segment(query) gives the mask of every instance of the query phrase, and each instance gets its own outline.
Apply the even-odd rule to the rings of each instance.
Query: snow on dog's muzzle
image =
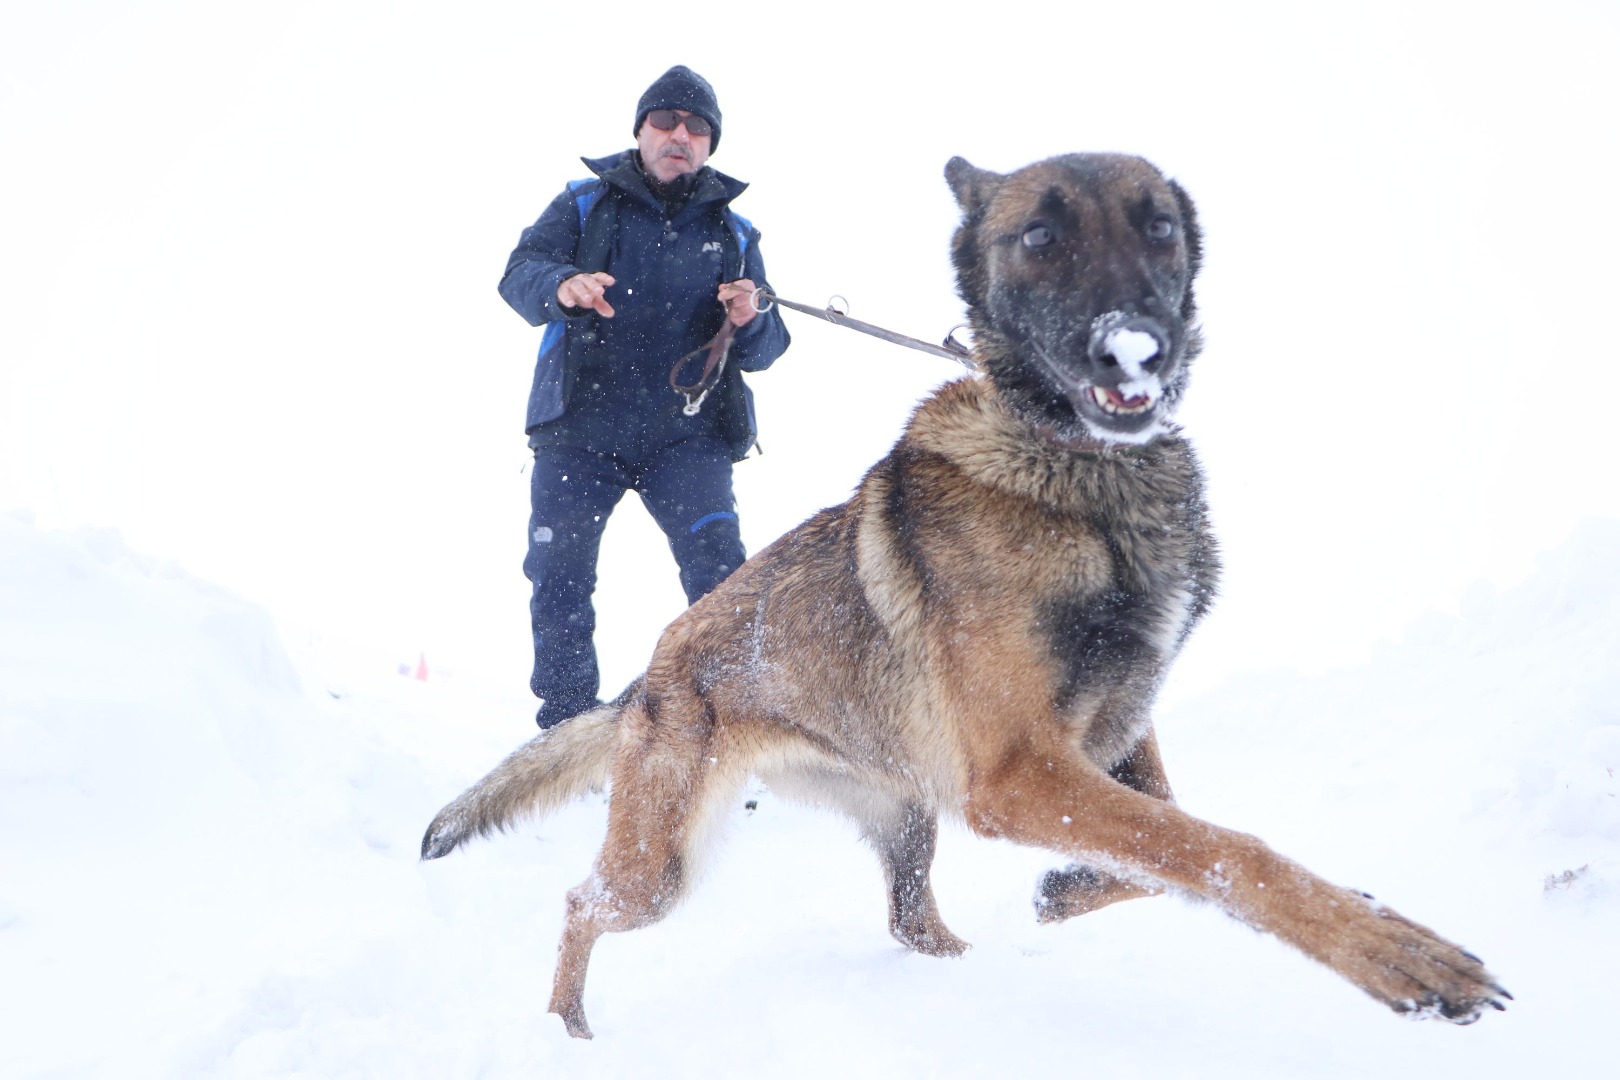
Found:
[[[1136,382],[1154,373],[1170,353],[1170,334],[1158,320],[1144,316],[1127,316],[1116,313],[1096,319],[1088,348],[1088,354],[1093,363],[1104,369],[1118,368],[1120,383]]]
[[[1147,412],[1159,401],[1165,389],[1161,376],[1170,352],[1170,334],[1158,320],[1143,316],[1129,316],[1115,311],[1096,320],[1088,346],[1088,355],[1095,377],[1091,392],[1095,404],[1109,415],[1119,417]]]

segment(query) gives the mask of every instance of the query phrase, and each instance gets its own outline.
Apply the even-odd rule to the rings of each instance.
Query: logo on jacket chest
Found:
[[[701,249],[701,253],[720,253],[723,249],[723,245],[718,241],[709,241],[704,243]]]

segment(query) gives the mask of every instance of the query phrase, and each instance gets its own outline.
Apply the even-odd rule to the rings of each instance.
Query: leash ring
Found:
[[[749,305],[756,314],[763,314],[769,311],[774,305],[774,296],[763,288],[757,286],[749,295]]]

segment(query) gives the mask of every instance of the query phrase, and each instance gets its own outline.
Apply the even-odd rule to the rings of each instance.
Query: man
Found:
[[[751,296],[766,281],[756,230],[728,206],[747,186],[706,166],[721,136],[721,112],[709,83],[684,66],[674,66],[649,87],[638,103],[633,130],[636,148],[586,163],[597,178],[570,184],[522,236],[499,286],[501,296],[532,325],[546,325],[528,406],[527,430],[534,455],[526,574],[533,585],[531,611],[535,657],[531,688],[542,701],[536,722],[545,729],[596,704],[599,687],[592,605],[600,540],[610,511],[626,491],[635,490],[668,539],[689,603],[709,592],[744,560],[730,470],[755,444],[752,399],[739,373],[767,368],[790,343],[778,312],[758,313]],[[696,384],[707,353],[676,368],[678,360],[708,344],[729,323],[731,346],[707,395],[676,393],[671,384]]]

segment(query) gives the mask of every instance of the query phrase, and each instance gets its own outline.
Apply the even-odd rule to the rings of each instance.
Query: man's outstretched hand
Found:
[[[611,318],[615,313],[614,309],[605,299],[605,288],[614,284],[616,279],[604,272],[578,274],[564,280],[559,286],[557,292],[557,302],[566,309],[591,310],[604,317]]]

